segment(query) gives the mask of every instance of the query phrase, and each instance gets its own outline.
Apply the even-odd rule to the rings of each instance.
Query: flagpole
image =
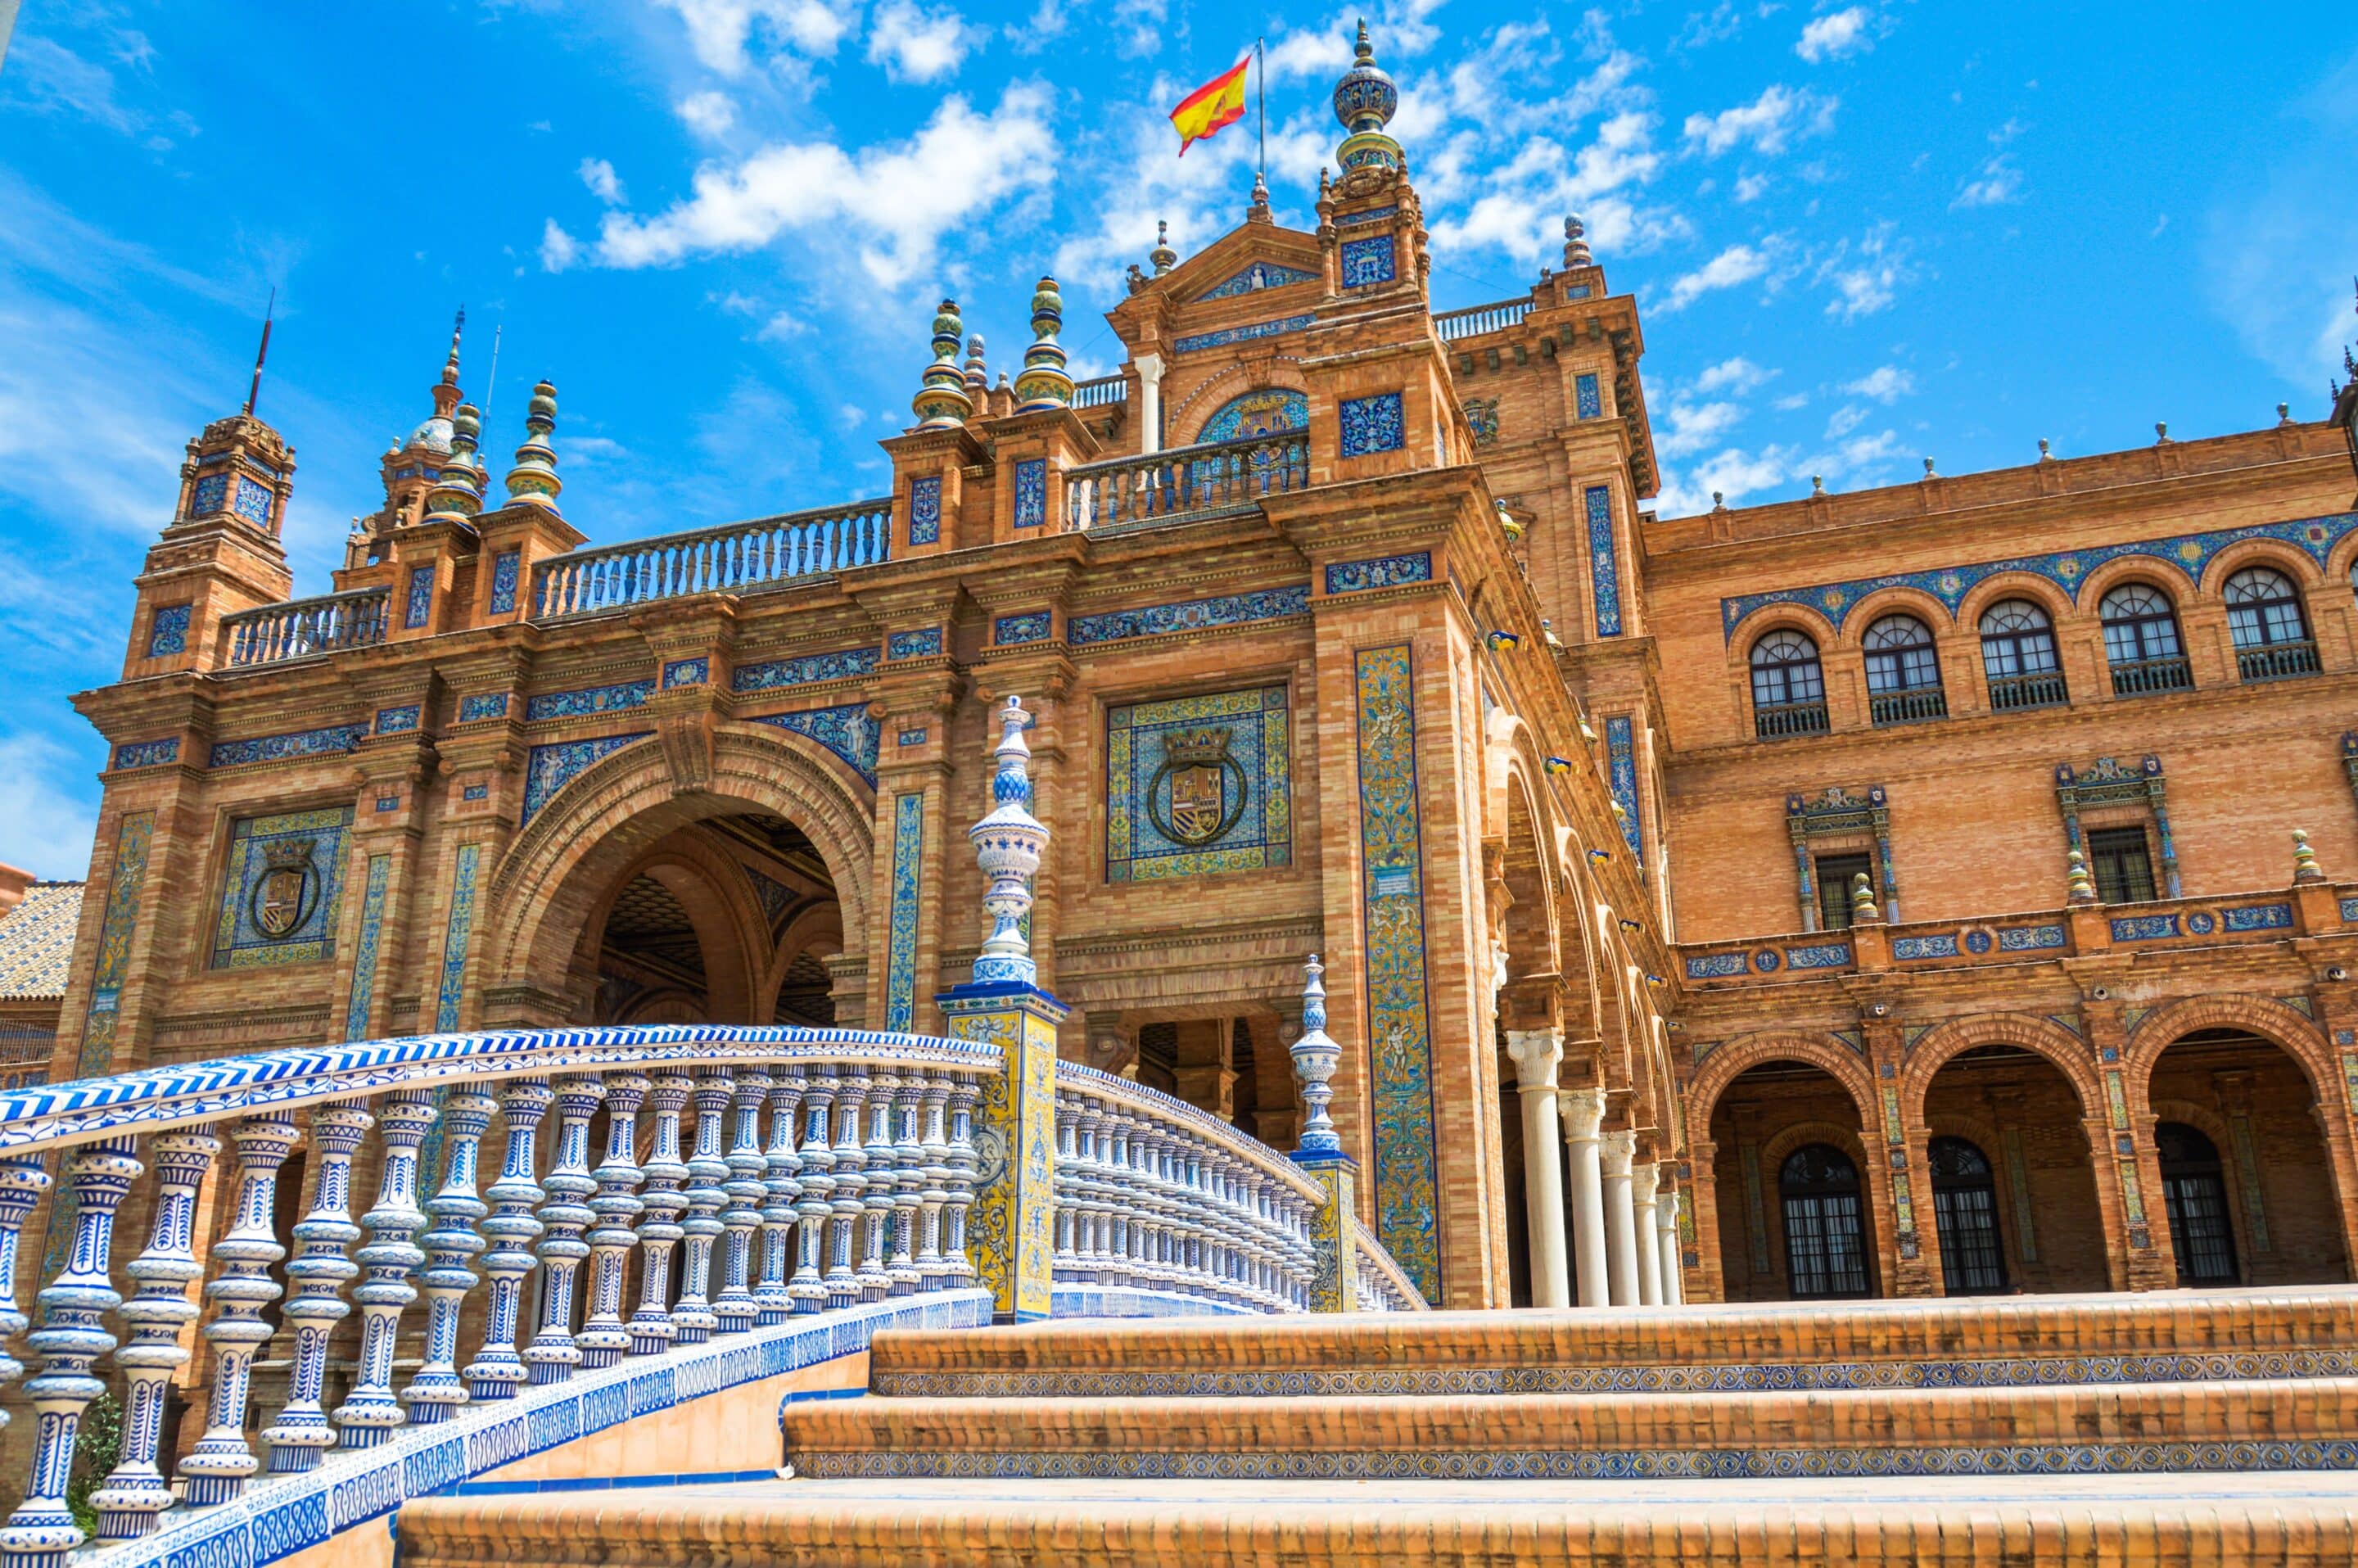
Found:
[[[1260,173],[1264,184],[1266,179],[1266,116],[1265,38],[1256,38],[1256,79],[1259,100],[1260,142]]]

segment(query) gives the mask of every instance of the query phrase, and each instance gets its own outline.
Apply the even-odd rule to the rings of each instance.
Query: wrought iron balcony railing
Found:
[[[1993,710],[2017,710],[2063,705],[2069,701],[2064,676],[2058,672],[2004,676],[1990,676],[1987,683],[1989,704]]]
[[[390,628],[390,589],[379,586],[269,605],[223,617],[221,624],[222,656],[226,667],[238,668],[267,665],[384,642]]]
[[[1755,708],[1756,736],[1761,739],[1776,739],[1825,732],[1829,727],[1827,708],[1823,700],[1779,704],[1757,704]]]
[[[892,500],[879,499],[572,552],[545,561],[535,568],[530,614],[537,621],[588,614],[711,591],[741,591],[878,563],[889,557]]]
[[[2246,684],[2304,676],[2319,673],[2321,667],[2314,641],[2301,640],[2240,648],[2236,652],[2239,678]]]
[[[1228,441],[1178,448],[1137,458],[1116,459],[1074,468],[1065,474],[1067,527],[1087,531],[1249,512],[1266,495],[1303,490],[1309,484],[1308,433],[1286,431]]]
[[[1872,723],[1879,727],[1924,721],[1947,717],[1944,689],[1937,686],[1907,690],[1870,695],[1870,715]]]
[[[2127,697],[2191,689],[2193,685],[2188,661],[2182,654],[2157,658],[2114,663],[2110,666],[2113,688],[2116,696]]]

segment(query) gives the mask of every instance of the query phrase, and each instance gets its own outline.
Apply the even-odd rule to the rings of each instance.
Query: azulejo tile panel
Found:
[[[914,631],[892,633],[887,640],[886,655],[889,660],[900,660],[939,655],[944,651],[945,642],[944,630],[938,626]]]
[[[1692,979],[1740,978],[1747,974],[1747,961],[1745,954],[1737,952],[1687,957],[1684,966],[1685,977]]]
[[[1343,399],[1338,406],[1341,455],[1348,458],[1403,449],[1405,442],[1403,394],[1383,393],[1355,399]]]
[[[1073,645],[1081,646],[1184,631],[1203,630],[1257,622],[1307,612],[1310,590],[1307,583],[1297,587],[1271,589],[1074,617],[1067,623],[1067,640]]]
[[[632,733],[535,746],[528,752],[520,824],[526,823],[572,778],[612,752],[648,737],[649,732]]]
[[[1442,1299],[1429,1022],[1412,658],[1408,644],[1360,650],[1356,659],[1356,696],[1366,957],[1375,1126],[1375,1193],[1379,1238],[1428,1302]]]
[[[177,738],[165,738],[147,741],[126,743],[115,748],[111,765],[118,771],[169,764],[178,760],[179,742]]]
[[[2163,939],[2181,935],[2180,914],[2169,914],[2111,918],[2110,925],[2112,940],[2123,942]]]
[[[354,953],[353,976],[348,1001],[346,1040],[356,1041],[371,1038],[368,1022],[373,998],[382,939],[382,924],[388,892],[391,856],[379,853],[369,858],[365,880],[361,925]]]
[[[2000,952],[2034,951],[2062,948],[2066,942],[2066,930],[2061,925],[2041,925],[2029,926],[2001,927],[1997,933],[1997,943]]]
[[[152,658],[177,655],[187,652],[187,638],[192,606],[185,603],[157,607],[152,614],[147,656]]]
[[[1019,529],[1042,526],[1046,522],[1046,463],[1044,459],[1020,460],[1014,464],[1013,491],[1014,510],[1013,525]]]
[[[2279,903],[2259,905],[2228,908],[2223,912],[2224,926],[2228,931],[2242,932],[2290,928],[2293,923],[2291,905]]]
[[[503,692],[471,694],[462,698],[459,715],[460,722],[471,722],[503,718],[508,711],[509,694]]]
[[[1601,417],[1603,413],[1599,375],[1593,373],[1583,373],[1575,377],[1575,396],[1576,416],[1583,420]]]
[[[268,527],[273,494],[266,487],[251,479],[240,476],[237,480],[232,510],[239,516],[259,527]]]
[[[1853,960],[1851,946],[1845,942],[1798,946],[1786,949],[1786,962],[1792,970],[1802,970],[1838,968],[1850,964]]]
[[[1107,880],[1119,882],[1283,867],[1291,864],[1290,707],[1287,687],[1275,686],[1116,707],[1109,710],[1107,763]]]
[[[898,730],[896,734],[896,744],[904,747],[923,745],[929,737],[929,730],[923,728]]]
[[[741,692],[765,690],[856,676],[871,673],[880,662],[881,649],[867,647],[739,665],[731,672],[731,690]]]
[[[912,1027],[920,903],[919,881],[923,857],[924,793],[918,790],[895,796],[891,901],[888,942],[885,1029],[903,1032]]]
[[[708,684],[709,680],[709,659],[701,655],[665,662],[660,673],[660,683],[663,689]]]
[[[822,745],[849,764],[871,788],[875,785],[882,730],[869,715],[864,702],[813,709],[751,717],[751,720],[802,734]]]
[[[1431,581],[1433,576],[1430,552],[1419,552],[1330,564],[1325,569],[1325,591],[1330,595]]]
[[[1894,939],[1892,946],[1894,958],[1903,961],[1960,957],[1958,937],[1953,934],[1939,934],[1931,935],[1900,937]]]
[[[346,725],[215,743],[210,750],[209,765],[215,768],[352,751],[360,744],[363,731],[360,725]]]
[[[1228,400],[1207,419],[1195,438],[1198,444],[1229,441],[1307,428],[1309,421],[1308,399],[1304,394],[1291,389],[1264,387],[1245,393]],[[1210,482],[1209,464],[1199,464],[1196,469],[1204,482]]]
[[[1609,774],[1614,800],[1621,806],[1620,824],[1623,836],[1631,854],[1644,862],[1642,833],[1634,753],[1633,720],[1626,716],[1616,716],[1607,719],[1606,739]]]
[[[437,1000],[436,1031],[448,1033],[460,1028],[466,964],[470,947],[481,850],[479,844],[460,845],[455,859]]]
[[[1313,326],[1315,317],[1301,315],[1216,331],[1180,337],[1173,341],[1172,352],[1184,353],[1298,331]]]
[[[573,690],[540,694],[527,698],[525,715],[528,722],[630,709],[644,706],[654,697],[654,683],[649,680],[636,680]]]
[[[155,817],[152,812],[126,813],[119,824],[89,1003],[76,1068],[81,1077],[100,1077],[109,1074],[122,989],[129,974],[129,948],[136,927],[146,861],[154,836]]]
[[[1232,297],[1265,289],[1316,281],[1316,274],[1271,263],[1256,262],[1195,297],[1200,301]]]
[[[1052,628],[1051,611],[1040,611],[1001,616],[994,621],[993,643],[1002,646],[1016,645],[1049,640]]]
[[[373,720],[373,730],[379,735],[414,731],[418,729],[423,709],[416,704],[377,709]]]
[[[430,613],[437,568],[431,564],[412,567],[408,572],[404,624],[406,629],[419,629],[427,625]]]
[[[1380,221],[1394,216],[1398,210],[1397,205],[1388,204],[1338,216],[1335,221],[1337,227],[1354,226]]]
[[[1932,596],[1954,613],[1975,586],[2003,572],[2022,572],[2043,577],[2076,599],[2080,585],[2098,565],[2126,557],[2145,557],[2176,570],[2189,583],[2198,580],[2211,559],[2231,545],[2254,537],[2278,540],[2303,549],[2322,567],[2333,549],[2358,524],[2358,512],[2328,515],[1899,574],[1833,582],[1724,599],[1722,603],[1724,634],[1732,637],[1737,626],[1757,611],[1774,604],[1802,604],[1825,615],[1838,630],[1852,608],[1866,596],[1888,586],[1909,587]]]
[[[513,612],[516,607],[521,561],[521,549],[510,549],[500,552],[494,558],[492,586],[488,607],[490,614],[504,614]]]
[[[911,545],[925,545],[937,543],[940,535],[941,506],[941,479],[937,476],[925,476],[912,480],[909,537]]]
[[[332,957],[352,808],[349,806],[240,818],[233,824],[211,960],[213,968],[250,968],[317,961]]]
[[[1618,583],[1617,558],[1609,488],[1602,485],[1585,488],[1585,507],[1589,547],[1594,612],[1598,636],[1618,636],[1623,631]]]
[[[1341,277],[1343,287],[1357,287],[1393,281],[1396,277],[1394,239],[1389,234],[1345,240],[1340,246]]]
[[[189,511],[189,516],[206,516],[224,510],[228,493],[229,476],[223,472],[201,475],[193,485]]]
[[[1487,447],[1497,443],[1499,428],[1498,399],[1475,397],[1463,400],[1462,406],[1477,447]]]

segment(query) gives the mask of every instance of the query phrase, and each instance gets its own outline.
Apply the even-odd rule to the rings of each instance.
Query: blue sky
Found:
[[[298,449],[288,540],[301,593],[323,591],[349,518],[379,504],[374,456],[423,416],[455,307],[469,308],[465,385],[489,406],[486,452],[503,472],[535,376],[558,384],[566,514],[600,542],[877,492],[886,478],[874,439],[904,425],[937,295],[956,292],[999,368],[1021,353],[1031,281],[1050,268],[1062,279],[1077,373],[1103,373],[1119,357],[1101,319],[1163,217],[1184,254],[1240,219],[1250,184],[1250,121],[1175,159],[1168,106],[1268,37],[1271,185],[1281,221],[1308,226],[1316,172],[1340,135],[1325,102],[1358,9],[1139,0],[1048,0],[955,8],[941,0],[630,0],[253,7],[189,0],[27,0],[0,79],[0,859],[62,877],[84,872],[103,748],[65,700],[119,670],[135,571],[171,504],[182,442],[241,399],[262,301],[281,290],[264,412]],[[2358,230],[2347,152],[2358,135],[2358,15],[2345,5],[2087,7],[1879,2],[1561,5],[1390,0],[1368,9],[1433,239],[1436,308],[1516,296],[1557,253],[1562,213],[1582,211],[1614,287],[1640,296],[1666,514],[1806,492],[1812,472],[1838,489],[2028,461],[2043,435],[2065,456],[2272,423],[2277,401],[2317,418],[2350,335]]]

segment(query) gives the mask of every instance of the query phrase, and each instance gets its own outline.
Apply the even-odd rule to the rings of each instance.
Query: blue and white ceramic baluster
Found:
[[[631,1349],[632,1335],[622,1315],[629,1257],[638,1238],[633,1225],[646,1206],[635,1194],[644,1177],[635,1159],[635,1119],[651,1087],[648,1078],[632,1072],[609,1073],[604,1085],[609,1122],[605,1158],[593,1173],[599,1191],[589,1206],[597,1218],[587,1238],[591,1251],[587,1311],[581,1332],[575,1338],[585,1371],[617,1364]]]
[[[464,1088],[449,1095],[442,1112],[445,1154],[444,1177],[438,1192],[425,1205],[434,1226],[417,1238],[427,1260],[416,1279],[428,1303],[423,1362],[401,1395],[413,1425],[441,1423],[469,1400],[456,1365],[460,1325],[466,1296],[479,1282],[471,1260],[485,1248],[474,1227],[489,1210],[477,1193],[480,1142],[500,1104],[488,1094]]]
[[[500,1098],[508,1134],[501,1174],[485,1192],[492,1209],[481,1227],[489,1245],[481,1264],[491,1286],[481,1342],[476,1357],[463,1371],[471,1400],[506,1400],[514,1396],[529,1377],[516,1349],[524,1281],[535,1265],[529,1248],[543,1228],[532,1211],[545,1195],[534,1178],[535,1133],[555,1096],[544,1078],[519,1078],[509,1083]]]
[[[720,1265],[721,1287],[712,1304],[720,1335],[745,1333],[754,1326],[760,1310],[752,1292],[753,1239],[763,1219],[760,1206],[768,1195],[763,1180],[768,1165],[760,1144],[760,1111],[772,1084],[769,1073],[760,1066],[737,1069],[733,1091],[734,1133],[726,1160],[730,1173],[723,1188],[728,1201],[720,1216],[725,1238]]]
[[[790,1232],[795,1223],[800,1161],[795,1146],[800,1101],[806,1081],[799,1070],[783,1066],[773,1074],[770,1094],[770,1141],[764,1155],[764,1207],[762,1213],[762,1276],[755,1292],[758,1327],[784,1325],[795,1309],[788,1285]]]
[[[187,1284],[202,1277],[203,1268],[193,1256],[195,1198],[221,1141],[198,1131],[162,1133],[150,1141],[149,1153],[158,1182],[150,1245],[125,1271],[139,1282],[139,1292],[119,1308],[119,1316],[131,1330],[130,1340],[115,1353],[127,1382],[121,1460],[89,1500],[98,1514],[96,1535],[99,1540],[129,1540],[149,1533],[173,1499],[157,1461],[168,1390],[173,1373],[191,1358],[180,1334],[199,1315],[199,1305],[187,1295]]]
[[[973,1113],[981,1087],[971,1076],[961,1075],[952,1080],[949,1098],[949,1163],[948,1197],[945,1206],[943,1253],[950,1289],[972,1284],[978,1273],[967,1249],[967,1213],[974,1198],[974,1182],[979,1167],[972,1141]]]
[[[887,1072],[872,1075],[867,1102],[868,1130],[863,1146],[865,1171],[862,1202],[865,1211],[864,1248],[857,1271],[863,1303],[880,1302],[891,1294],[892,1281],[887,1267],[889,1231],[892,1217],[898,1165],[892,1141],[892,1105],[900,1088],[898,1076]]]
[[[1078,1249],[1085,1239],[1084,1191],[1088,1178],[1082,1167],[1083,1147],[1080,1119],[1083,1101],[1077,1091],[1067,1085],[1058,1085],[1055,1093],[1056,1152],[1053,1187],[1052,1278],[1058,1285],[1080,1279]]]
[[[419,1147],[438,1117],[430,1089],[398,1090],[378,1101],[376,1115],[383,1151],[377,1202],[362,1218],[371,1240],[355,1253],[365,1272],[352,1294],[362,1312],[362,1326],[354,1383],[331,1417],[340,1432],[341,1448],[365,1449],[382,1444],[408,1419],[392,1384],[402,1311],[418,1296],[409,1278],[425,1261],[425,1253],[412,1239],[428,1222],[417,1201]]]
[[[947,1184],[952,1174],[946,1125],[950,1084],[943,1076],[928,1073],[921,1085],[919,1227],[916,1264],[920,1292],[934,1292],[948,1286],[953,1278],[942,1252],[943,1208],[949,1197]]]
[[[828,1136],[835,1084],[834,1068],[819,1067],[812,1070],[805,1101],[806,1133],[800,1154],[797,1246],[799,1258],[797,1270],[788,1288],[797,1314],[816,1314],[827,1306],[828,1290],[823,1278],[825,1237],[832,1212],[833,1156]]]
[[[356,1103],[319,1105],[310,1115],[313,1160],[310,1210],[291,1232],[297,1247],[285,1270],[292,1289],[282,1314],[296,1333],[287,1405],[260,1436],[268,1450],[268,1470],[277,1474],[310,1471],[337,1439],[321,1402],[331,1332],[352,1312],[343,1289],[361,1271],[344,1250],[362,1234],[351,1217],[351,1163],[374,1117]]]
[[[22,1227],[41,1196],[52,1184],[41,1155],[0,1157],[0,1387],[13,1382],[23,1373],[22,1364],[7,1352],[7,1344],[27,1328],[29,1320],[16,1305],[16,1273],[21,1254]],[[5,1411],[0,1411],[0,1426],[5,1426]]]
[[[690,1184],[687,1192],[688,1214],[682,1226],[687,1235],[682,1293],[672,1314],[678,1345],[705,1343],[719,1323],[708,1302],[714,1249],[725,1228],[717,1215],[727,1195],[721,1185],[730,1173],[721,1151],[723,1126],[733,1095],[731,1076],[724,1070],[707,1069],[698,1075],[694,1097],[697,1111],[696,1145],[687,1162]]]
[[[246,1118],[231,1134],[241,1158],[235,1224],[211,1249],[211,1259],[222,1264],[221,1272],[205,1287],[205,1298],[218,1303],[214,1318],[202,1332],[214,1355],[207,1431],[178,1465],[184,1500],[193,1506],[211,1506],[235,1499],[260,1465],[247,1446],[244,1430],[253,1357],[273,1332],[261,1316],[262,1308],[280,1296],[280,1287],[268,1277],[268,1268],[287,1255],[275,1235],[275,1195],[278,1173],[301,1135],[292,1121],[275,1112]]]
[[[914,1070],[900,1078],[892,1104],[894,1177],[892,1199],[891,1255],[887,1266],[891,1294],[896,1297],[917,1294],[923,1282],[915,1259],[917,1220],[922,1200],[924,1154],[919,1134],[924,1084],[922,1076]]]
[[[556,1086],[557,1136],[550,1168],[543,1181],[548,1198],[538,1212],[545,1236],[537,1249],[542,1267],[538,1324],[531,1343],[520,1353],[534,1387],[568,1381],[582,1357],[571,1332],[577,1275],[590,1251],[583,1234],[598,1216],[587,1202],[599,1189],[589,1165],[589,1124],[601,1103],[604,1089],[597,1077],[576,1075],[558,1079]]]
[[[680,1119],[694,1088],[693,1078],[676,1069],[663,1069],[651,1076],[650,1103],[655,1119],[651,1152],[644,1167],[645,1183],[643,1199],[645,1216],[637,1231],[642,1249],[642,1296],[630,1322],[631,1356],[661,1355],[672,1346],[677,1329],[669,1311],[669,1289],[675,1251],[686,1233],[678,1220],[686,1203],[680,1188],[689,1173],[681,1158]]]
[[[866,1208],[862,1200],[866,1158],[861,1138],[861,1116],[870,1082],[867,1074],[855,1068],[838,1075],[837,1094],[834,1184],[828,1225],[827,1306],[833,1310],[859,1304],[861,1291],[855,1269],[859,1225]]]
[[[66,1499],[82,1412],[105,1386],[90,1369],[117,1341],[100,1323],[123,1299],[111,1284],[109,1268],[114,1216],[143,1168],[134,1155],[136,1140],[124,1135],[84,1145],[72,1152],[66,1164],[77,1207],[68,1267],[38,1298],[44,1325],[29,1336],[28,1345],[43,1356],[43,1369],[25,1386],[38,1420],[31,1475],[24,1500],[0,1529],[0,1565],[21,1568],[58,1563],[84,1539]]]

